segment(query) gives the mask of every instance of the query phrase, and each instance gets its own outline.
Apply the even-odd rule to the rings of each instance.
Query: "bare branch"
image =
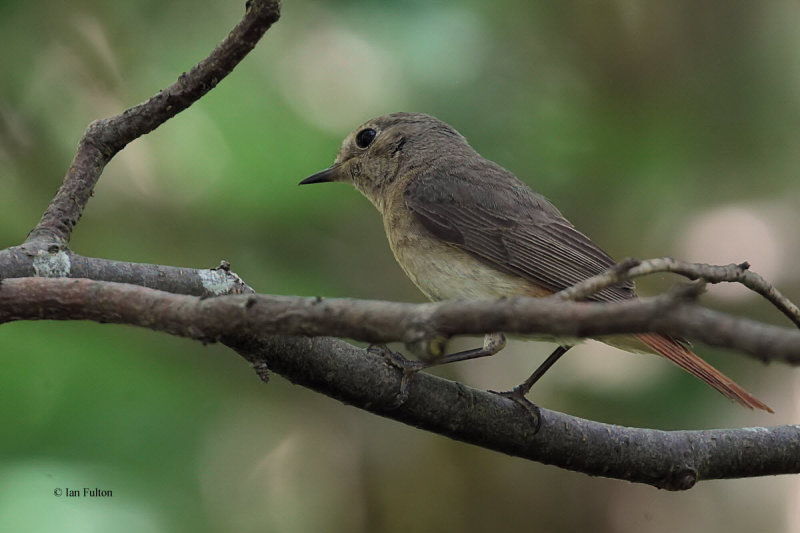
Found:
[[[542,426],[534,435],[529,415],[517,404],[505,398],[427,374],[418,374],[410,383],[408,400],[398,408],[394,407],[402,373],[379,357],[340,341],[328,338],[278,337],[242,338],[238,336],[222,340],[247,358],[258,368],[265,365],[293,382],[379,415],[462,441],[504,453],[593,475],[644,483],[668,490],[688,490],[699,480],[724,479],[800,472],[800,425],[693,431],[665,431],[625,427],[586,420],[541,408]]]
[[[113,117],[92,122],[86,130],[61,186],[37,225],[29,234],[27,241],[50,241],[58,245],[68,243],[73,229],[80,217],[106,164],[128,143],[149,132],[188,107],[217,85],[249,53],[269,27],[279,18],[280,5],[278,0],[251,0],[243,18],[209,56],[179,77],[177,81],[148,100]]]
[[[436,322],[449,313],[454,317],[472,314],[477,310],[468,303],[410,305],[370,302],[251,296],[231,296],[205,299],[173,294],[129,285],[74,279],[7,279],[0,286],[0,321],[28,318],[59,319],[89,319],[135,325],[205,341],[220,340],[250,360],[262,375],[265,366],[298,383],[356,406],[411,425],[494,450],[582,472],[649,484],[672,490],[688,490],[699,480],[800,472],[800,426],[673,432],[629,428],[589,421],[542,409],[542,423],[537,434],[520,406],[510,400],[429,375],[419,375],[411,382],[408,401],[396,408],[395,397],[400,388],[401,372],[379,357],[336,340],[263,335],[274,328],[293,331],[293,325],[311,329],[317,317],[340,314],[335,320],[368,319],[377,309],[382,328],[389,318],[410,324],[415,322],[401,319],[415,309]],[[527,303],[544,303],[541,309],[551,312],[555,307],[608,309],[612,315],[618,305],[530,301],[495,303],[530,312]],[[364,330],[379,335],[375,319]]]
[[[629,258],[600,274],[553,295],[554,298],[573,300],[581,300],[606,288],[628,280],[658,272],[669,272],[678,274],[693,280],[701,279],[713,284],[724,282],[734,282],[739,283],[759,294],[768,300],[800,328],[800,309],[772,285],[758,274],[749,270],[750,265],[746,262],[721,266],[698,263],[690,263],[670,258],[651,259],[644,261]]]
[[[231,294],[246,294],[255,292],[236,273],[230,270],[230,266],[225,260],[215,269],[199,269],[161,265],[110,260],[99,258],[89,258],[73,253],[64,247],[56,245],[43,247],[36,243],[30,243],[0,250],[0,279],[30,277],[34,276],[49,277],[85,278],[101,281],[111,281],[162,290],[172,293],[199,296],[215,296]]]
[[[772,326],[706,309],[670,295],[615,303],[569,302],[527,297],[486,301],[453,301],[424,304],[415,304],[362,300],[309,298],[263,295],[222,296],[210,299],[200,299],[128,285],[82,279],[19,278],[4,281],[0,295],[0,323],[20,319],[84,319],[140,325],[156,330],[212,342],[234,331],[254,335],[274,335],[339,336],[367,342],[403,341],[407,343],[462,334],[481,334],[501,331],[514,334],[542,334],[560,337],[594,337],[612,334],[654,332],[691,338],[713,345],[739,350],[763,360],[779,360],[792,364],[800,364],[800,331]],[[190,330],[176,328],[175,320],[192,325]]]

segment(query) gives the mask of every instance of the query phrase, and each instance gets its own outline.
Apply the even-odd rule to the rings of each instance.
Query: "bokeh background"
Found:
[[[285,0],[282,19],[235,72],[196,105],[120,153],[107,168],[74,235],[73,250],[86,256],[210,268],[225,258],[252,286],[265,293],[423,301],[392,259],[377,213],[357,192],[341,184],[299,188],[296,182],[331,163],[344,135],[371,116],[401,110],[429,112],[457,127],[484,156],[497,161],[554,201],[568,218],[616,257],[660,257],[722,263],[746,261],[796,300],[800,299],[798,198],[800,194],[800,7],[796,1],[463,1]],[[800,531],[800,479],[791,476],[701,483],[688,493],[675,493],[572,473],[461,444],[356,410],[275,377],[264,386],[243,360],[228,350],[127,327],[81,323],[17,323],[0,326],[0,530],[19,532],[485,531],[510,528],[543,532]],[[221,0],[108,2],[97,0],[4,1],[0,10],[0,247],[21,243],[59,185],[86,124],[148,98],[209,52],[240,17],[244,2]],[[800,373],[781,365],[765,366],[730,352],[697,345],[698,352],[776,409],[776,415],[747,412],[664,361],[588,343],[572,352],[534,390],[535,401],[549,408],[612,423],[670,430],[793,423],[800,419]],[[439,373],[481,388],[505,389],[519,382],[553,347],[518,341],[494,359],[458,364]],[[780,314],[739,287],[713,287],[704,300],[709,306],[787,326]],[[113,498],[98,499],[54,497],[55,487],[112,489]],[[657,277],[640,282],[641,292],[653,293],[675,284],[674,278]]]

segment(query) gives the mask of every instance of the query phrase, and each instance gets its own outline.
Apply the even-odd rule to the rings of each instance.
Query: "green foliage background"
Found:
[[[693,261],[749,262],[799,300],[797,233],[800,156],[800,9],[796,2],[695,1],[451,1],[285,0],[282,19],[232,75],[200,102],[117,156],[107,168],[74,235],[73,250],[92,257],[211,268],[224,259],[259,292],[422,301],[392,259],[376,212],[358,193],[343,185],[295,186],[300,179],[330,164],[345,134],[371,116],[401,110],[429,112],[456,126],[483,155],[501,163],[555,202],[568,218],[616,257],[674,256]],[[0,326],[0,531],[75,531],[479,531],[514,528],[537,531],[800,531],[800,483],[792,477],[702,483],[688,493],[676,494],[562,471],[468,446],[369,415],[276,378],[263,386],[245,362],[230,351],[132,328],[86,323],[17,323]],[[144,100],[208,53],[240,17],[244,3],[223,0],[106,2],[91,0],[26,2],[4,0],[0,10],[0,247],[21,243],[57,189],[86,124]],[[744,411],[659,359],[633,356],[587,343],[561,363],[533,393],[545,407],[613,423],[669,429],[770,425],[798,421],[797,372],[700,346],[698,351],[776,409],[776,416]],[[442,370],[443,374],[482,388],[506,389],[520,381],[553,347],[517,342],[497,357]],[[711,291],[709,305],[784,325],[777,312],[741,291]],[[58,488],[113,490],[111,498],[57,498]],[[665,289],[674,279],[641,282],[643,292]]]

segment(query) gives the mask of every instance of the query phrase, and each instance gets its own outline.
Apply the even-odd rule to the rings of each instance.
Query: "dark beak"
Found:
[[[313,184],[317,183],[330,182],[336,181],[336,175],[339,169],[339,165],[334,165],[306,178],[299,183],[299,185]]]

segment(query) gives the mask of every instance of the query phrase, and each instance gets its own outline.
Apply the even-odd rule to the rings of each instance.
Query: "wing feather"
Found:
[[[559,291],[604,271],[616,263],[613,259],[564,218],[556,208],[542,196],[534,192],[507,171],[483,159],[486,165],[472,165],[459,171],[437,172],[434,167],[410,182],[403,195],[406,205],[425,228],[439,238],[458,247],[495,268],[523,277],[553,292]],[[615,301],[634,297],[633,282],[628,282],[600,291],[589,299],[597,301]],[[487,175],[475,176],[478,168]]]

